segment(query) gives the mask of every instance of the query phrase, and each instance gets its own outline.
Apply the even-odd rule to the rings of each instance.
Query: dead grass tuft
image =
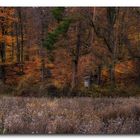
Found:
[[[0,134],[14,134],[140,134],[140,109],[139,98],[93,98],[58,98],[54,99],[42,98],[36,98],[8,97],[4,97],[0,99]]]

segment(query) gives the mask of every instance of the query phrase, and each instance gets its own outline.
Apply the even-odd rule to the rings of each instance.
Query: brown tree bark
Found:
[[[19,36],[19,24],[17,23],[15,24],[16,28],[15,26],[16,32],[16,60],[19,65],[20,62],[20,49]]]
[[[98,67],[98,82],[97,80],[98,85],[101,85],[101,78],[102,66],[100,64]]]
[[[1,76],[2,82],[5,83],[6,79],[6,72],[5,68],[6,56],[6,49],[5,36],[5,27],[2,23],[1,25],[2,35],[2,40],[1,45],[0,49],[1,47],[0,51],[1,55],[1,59],[2,65],[0,66]]]
[[[14,41],[14,31],[15,27],[14,29],[14,24],[13,22],[11,29],[12,27],[11,35],[12,39],[11,46],[11,60],[13,63],[14,59],[14,51],[15,47],[14,44],[15,46]]]
[[[78,83],[76,82],[78,82],[78,78],[77,75],[78,71],[79,57],[80,53],[81,41],[81,22],[79,22],[77,27],[78,29],[77,38],[76,47],[74,59],[72,61],[72,78],[71,87],[71,91],[76,87]]]
[[[21,48],[20,52],[21,56],[20,54],[21,59],[20,57],[21,61],[20,64],[21,62],[20,70],[22,75],[24,72],[24,39],[23,26],[23,20],[21,8],[19,8],[19,17],[20,29],[21,43]]]

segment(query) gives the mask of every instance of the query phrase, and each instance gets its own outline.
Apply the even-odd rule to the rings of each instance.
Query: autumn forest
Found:
[[[0,7],[0,98],[0,105],[4,107],[0,107],[0,134],[11,133],[29,134],[33,133],[74,134],[121,134],[140,133],[140,105],[139,103],[140,89],[140,8],[128,7],[40,7]],[[28,128],[25,123],[29,124]],[[5,107],[8,106],[8,111]],[[24,109],[27,111],[20,111]],[[82,116],[83,121],[80,120]],[[10,114],[11,118],[7,115]],[[32,119],[36,121],[34,123]],[[38,118],[40,123],[38,124]],[[14,108],[14,113],[12,108]]]

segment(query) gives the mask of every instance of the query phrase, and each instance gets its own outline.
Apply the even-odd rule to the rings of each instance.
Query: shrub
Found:
[[[38,93],[38,89],[35,85],[34,82],[35,80],[33,76],[31,75],[30,75],[23,77],[22,80],[21,79],[17,87],[15,95],[20,96],[30,96],[34,95],[34,96]]]
[[[2,82],[0,82],[0,94],[3,95],[9,95],[13,93],[15,89],[15,86],[9,85],[7,85]]]
[[[139,96],[140,94],[140,87],[135,85],[136,86],[128,86],[130,87],[123,86],[119,86],[119,85],[114,88],[115,87],[107,86],[103,86],[93,85],[89,88],[85,88],[83,87],[78,90],[79,94],[76,95],[91,97],[124,97]]]

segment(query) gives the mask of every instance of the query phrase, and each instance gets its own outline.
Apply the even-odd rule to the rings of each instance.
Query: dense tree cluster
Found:
[[[44,81],[51,81],[54,85],[63,87],[70,84],[71,91],[83,83],[85,77],[89,77],[91,83],[102,85],[108,83],[114,87],[120,83],[127,83],[131,78],[139,84],[140,80],[140,27],[139,23],[140,15],[139,8],[117,8],[119,7],[103,8],[90,7],[78,8],[75,7],[71,8],[64,7],[44,8],[4,8],[6,7],[0,8],[0,60],[1,58],[0,67],[0,78],[3,83],[8,84],[15,84],[22,80],[22,78],[28,75],[32,75],[36,80],[37,82]]]

